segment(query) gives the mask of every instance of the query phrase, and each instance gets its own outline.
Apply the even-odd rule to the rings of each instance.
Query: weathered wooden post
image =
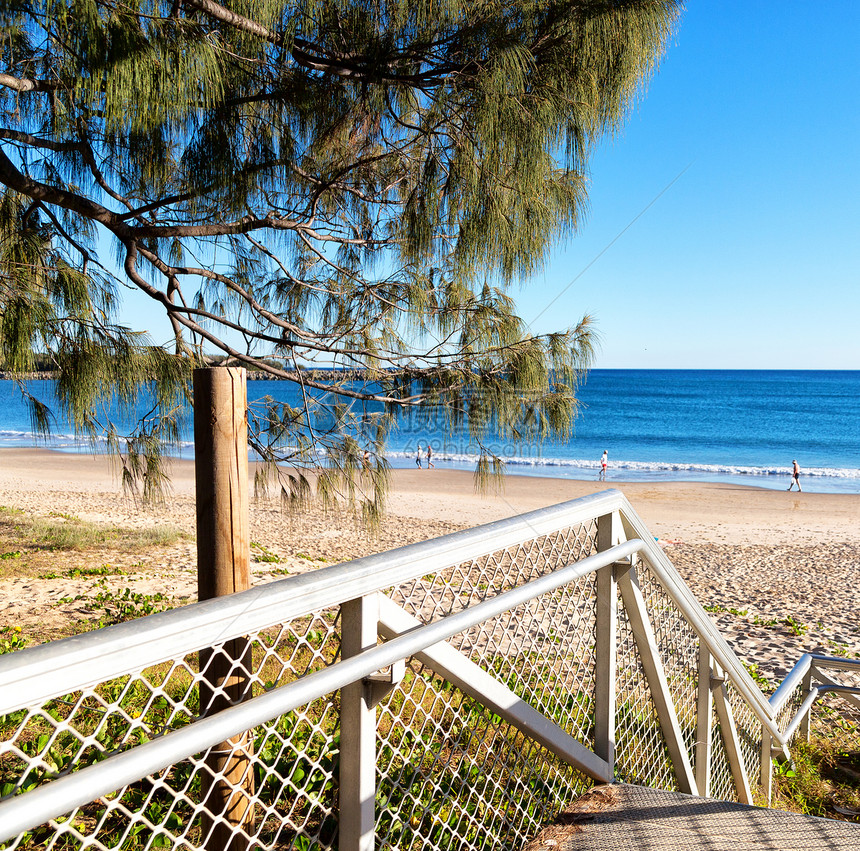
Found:
[[[201,368],[193,372],[198,571],[198,599],[205,600],[250,588],[250,557],[248,500],[247,405],[246,372],[244,368]],[[250,843],[234,831],[239,827],[250,833],[254,823],[251,797],[254,791],[250,734],[245,734],[223,742],[206,752],[201,792],[207,813],[202,820],[205,846],[210,851],[245,851]],[[200,715],[210,715],[250,695],[251,646],[247,638],[239,637],[226,642],[220,649],[200,650]]]

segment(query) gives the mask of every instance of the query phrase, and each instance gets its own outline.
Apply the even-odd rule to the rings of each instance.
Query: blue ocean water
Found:
[[[582,407],[571,441],[522,446],[489,437],[484,443],[506,460],[509,473],[585,479],[596,478],[601,452],[609,452],[609,480],[688,480],[733,482],[773,488],[786,488],[792,459],[799,461],[805,491],[860,493],[860,371],[592,370],[580,392]],[[435,463],[440,467],[474,469],[478,446],[463,434],[447,435],[430,413],[403,419],[389,441],[388,456],[393,466],[412,465],[417,443],[433,445]],[[27,411],[13,382],[1,381],[0,386],[0,446],[22,446],[35,444]],[[295,390],[289,382],[249,381],[249,400],[258,400],[267,395],[283,401],[296,402]],[[58,422],[50,446],[74,451],[83,448],[66,423]],[[52,381],[29,382],[28,390],[50,404],[53,394]],[[189,416],[182,453],[190,458],[193,453]]]

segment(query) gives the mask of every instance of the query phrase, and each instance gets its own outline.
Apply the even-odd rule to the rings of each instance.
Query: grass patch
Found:
[[[259,563],[280,563],[280,557],[258,542],[252,541],[250,545],[253,561]]]
[[[807,624],[797,620],[793,617],[789,615],[789,616],[782,620],[780,623],[788,627],[795,636],[802,636],[807,633],[809,628]]]
[[[21,649],[27,645],[28,641],[22,634],[22,630],[20,626],[3,626],[0,630],[0,654],[6,654]]]
[[[776,686],[772,679],[762,672],[755,663],[749,663],[743,662],[744,666],[751,677],[765,695],[769,695],[775,691]]]
[[[29,525],[29,529],[20,529],[35,547],[46,549],[79,550],[107,546],[133,549],[173,544],[190,536],[175,527],[163,526],[139,529],[132,529],[106,524],[96,524],[76,518],[67,519],[59,518],[34,518]]]
[[[793,767],[787,763],[776,770],[774,778],[774,806],[810,815],[860,823],[860,727],[846,720],[827,719],[827,730],[822,728],[815,732],[809,743],[798,741],[791,748]]]
[[[119,592],[115,592],[107,589],[98,593],[92,601],[94,605],[105,613],[93,628],[101,627],[136,619],[174,608],[175,604],[175,599],[161,592],[152,595],[132,591],[128,587]]]
[[[740,610],[736,608],[726,607],[720,604],[715,604],[711,605],[707,605],[703,606],[704,610],[710,613],[728,613],[740,617],[744,617],[748,614],[748,610]]]
[[[99,524],[83,520],[73,515],[52,512],[47,516],[26,517],[20,510],[0,505],[0,541],[8,547],[10,543],[23,544],[25,550],[84,550],[99,547],[110,547],[120,549],[134,549],[169,545],[181,540],[191,539],[191,536],[176,527],[166,525],[137,529],[128,528],[110,524]],[[20,549],[13,549],[4,547],[0,557],[5,560],[20,559],[25,553]]]
[[[39,579],[51,580],[61,578],[79,578],[98,577],[122,575],[128,575],[129,571],[123,569],[109,564],[105,564],[100,567],[74,567],[60,573],[56,572],[51,572],[39,575]]]
[[[101,581],[146,571],[153,566],[158,566],[163,548],[178,541],[193,540],[192,536],[175,527],[164,525],[146,529],[126,528],[120,525],[96,524],[70,514],[39,515],[0,505],[0,557],[0,578],[7,580],[30,578],[48,582],[54,580]],[[43,619],[27,625],[29,644],[36,644],[69,636],[103,625],[165,608],[185,601],[129,599],[114,602],[107,600],[93,601],[93,613],[97,617],[78,621],[73,617],[61,618],[45,603]]]

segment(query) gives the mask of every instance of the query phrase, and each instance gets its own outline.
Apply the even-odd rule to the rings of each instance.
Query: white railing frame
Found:
[[[820,696],[827,693],[838,693],[847,701],[860,709],[860,687],[847,686],[834,680],[828,675],[826,671],[847,671],[860,672],[860,660],[829,656],[822,654],[808,653],[801,657],[769,700],[775,718],[799,689],[801,692],[802,702],[787,725],[783,735],[786,741],[790,741],[798,730],[805,739],[809,740],[811,708]]]
[[[0,803],[0,841],[5,841],[139,779],[339,689],[342,699],[340,847],[346,851],[370,851],[374,841],[375,702],[385,687],[374,673],[413,656],[588,776],[605,783],[613,779],[615,740],[615,668],[617,629],[617,588],[626,610],[681,791],[707,795],[710,790],[711,711],[716,708],[737,793],[744,803],[753,800],[725,687],[730,682],[762,725],[762,784],[769,794],[772,754],[783,755],[796,729],[807,730],[811,705],[824,691],[839,692],[860,707],[860,691],[828,678],[826,670],[860,670],[860,661],[806,654],[774,695],[766,699],[621,492],[609,491],[462,532],[257,587],[253,589],[0,657],[0,715],[212,646],[222,641],[335,606],[341,606],[342,658],[337,663],[120,754]],[[596,570],[595,671],[595,744],[591,751],[446,643],[448,639],[479,623]],[[380,593],[384,589],[561,529],[597,520],[597,553],[430,624],[421,624]],[[699,638],[696,772],[692,769],[635,570],[636,559],[644,562]],[[775,718],[799,688],[805,699],[785,731],[780,731]],[[377,647],[377,634],[388,640]]]

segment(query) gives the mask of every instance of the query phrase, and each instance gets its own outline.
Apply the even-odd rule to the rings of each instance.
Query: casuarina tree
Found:
[[[553,334],[534,334],[518,315],[505,287],[539,269],[554,241],[574,233],[586,202],[587,156],[597,141],[617,127],[659,60],[681,9],[675,0],[247,0],[227,5],[205,0],[0,0],[0,347],[4,369],[26,374],[40,358],[58,373],[58,403],[80,432],[106,435],[124,459],[127,474],[155,487],[162,450],[173,439],[190,368],[216,356],[298,385],[298,404],[269,403],[252,417],[252,443],[264,458],[289,462],[283,493],[297,499],[309,493],[308,467],[323,496],[360,491],[371,515],[380,507],[387,468],[380,451],[397,410],[427,410],[452,429],[461,429],[482,447],[480,474],[500,469],[488,434],[524,441],[568,434],[576,411],[576,385],[592,354],[593,331],[588,317]],[[143,329],[118,325],[116,307],[129,286],[161,305],[167,332],[154,342]],[[109,413],[146,393],[153,406],[130,435],[119,432]],[[45,429],[52,413],[31,398],[34,419]]]

